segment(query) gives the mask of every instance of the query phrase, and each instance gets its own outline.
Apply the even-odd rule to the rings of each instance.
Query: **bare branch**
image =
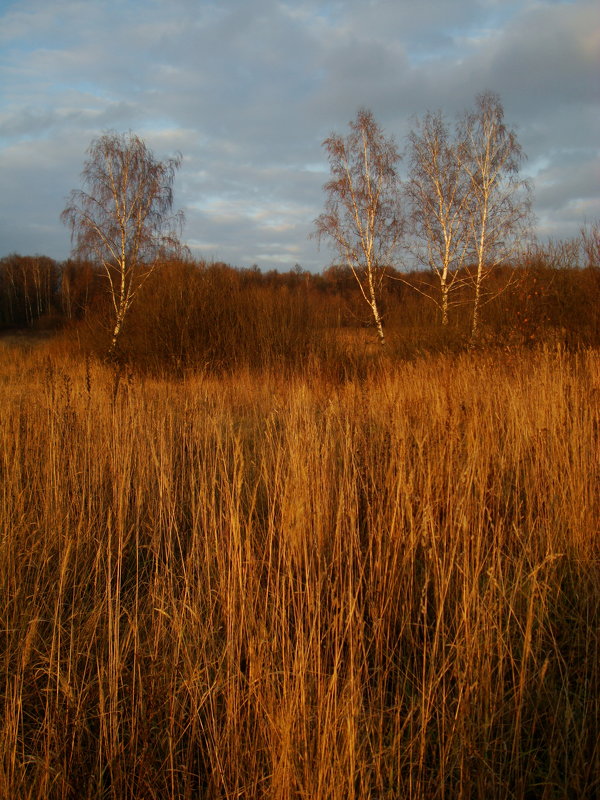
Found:
[[[331,240],[340,257],[352,271],[364,299],[371,309],[381,343],[385,342],[379,306],[379,295],[387,268],[393,264],[397,247],[404,231],[404,223],[401,207],[397,169],[400,155],[393,139],[385,137],[370,111],[362,108],[350,125],[350,132],[346,139],[334,133],[323,142],[330,163],[331,179],[323,186],[326,193],[325,212],[315,220],[315,237],[320,241],[324,238]]]
[[[440,309],[442,324],[447,324],[452,291],[458,288],[458,277],[465,262],[469,241],[469,185],[466,175],[460,168],[455,145],[451,140],[447,125],[441,113],[427,113],[422,121],[417,120],[416,130],[409,134],[409,178],[405,190],[411,213],[411,243],[409,248],[418,261],[435,273],[439,281],[440,300],[433,300]]]
[[[525,157],[515,132],[504,124],[504,110],[498,94],[486,92],[477,97],[474,111],[464,113],[457,126],[457,161],[468,178],[469,236],[469,261],[474,264],[473,281],[475,287],[471,337],[472,343],[478,335],[483,282],[495,266],[505,262],[514,254],[526,235],[529,227],[531,203],[529,183],[519,178],[519,169]]]
[[[83,189],[72,192],[67,206],[61,215],[62,221],[71,228],[71,237],[76,255],[85,258],[91,257],[101,264],[107,277],[115,315],[113,334],[109,355],[114,356],[127,312],[135,296],[162,256],[180,249],[178,236],[183,224],[182,211],[172,215],[173,194],[172,186],[176,172],[181,163],[181,155],[162,161],[156,160],[152,152],[140,138],[133,133],[123,134],[107,132],[91,143],[82,173]]]

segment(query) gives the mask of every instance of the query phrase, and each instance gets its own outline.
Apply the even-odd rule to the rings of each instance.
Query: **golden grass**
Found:
[[[590,798],[600,789],[599,698],[600,354],[590,351],[576,356],[553,350],[507,355],[481,353],[389,365],[376,377],[338,383],[315,374],[295,378],[241,373],[221,380],[193,375],[180,382],[125,376],[117,388],[107,368],[3,347],[0,353],[0,632],[1,640],[0,797],[12,800],[59,798],[240,798],[361,800],[371,798]]]

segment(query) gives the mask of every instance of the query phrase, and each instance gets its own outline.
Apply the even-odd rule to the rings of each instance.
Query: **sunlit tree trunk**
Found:
[[[82,174],[87,191],[72,191],[69,207],[63,211],[62,220],[71,227],[76,251],[81,256],[92,256],[102,265],[109,284],[114,315],[108,356],[113,361],[116,357],[127,314],[136,295],[162,256],[182,250],[176,233],[184,218],[181,213],[171,216],[173,197],[172,188],[175,172],[181,164],[181,156],[158,162],[141,139],[132,134],[123,135],[108,133],[95,140],[88,151],[89,156]]]
[[[393,139],[386,139],[371,112],[363,109],[358,112],[356,120],[350,123],[351,132],[346,138],[333,134],[323,143],[327,151],[331,170],[331,179],[324,188],[327,195],[325,212],[317,218],[315,235],[320,239],[325,236],[332,242],[342,260],[351,270],[364,300],[368,306],[381,344],[386,344],[380,304],[380,295],[387,268],[392,265],[404,225],[401,207],[397,169],[400,156]]]
[[[486,232],[487,210],[487,196],[483,198],[483,208],[481,214],[481,226],[479,240],[477,247],[477,270],[475,280],[475,287],[471,331],[471,346],[475,343],[479,335],[480,321],[481,289],[484,277],[484,269],[485,265],[484,261],[485,251]]]
[[[385,345],[385,338],[381,316],[380,314],[372,275],[370,273],[369,278],[369,288],[370,304],[372,311],[376,328],[378,333],[379,341],[382,346]]]
[[[448,326],[452,291],[460,286],[460,270],[464,263],[468,245],[469,233],[468,181],[460,166],[455,144],[451,139],[448,127],[441,112],[426,114],[423,120],[417,120],[416,127],[409,135],[409,173],[405,191],[410,208],[411,230],[409,249],[419,262],[438,277],[439,293],[431,294],[428,289],[420,290],[411,283],[412,287],[434,302],[439,307],[442,326]]]
[[[487,92],[477,97],[475,110],[464,114],[459,124],[457,153],[461,168],[467,177],[469,185],[469,210],[471,238],[471,251],[476,268],[472,281],[474,289],[470,345],[475,344],[481,333],[481,309],[484,302],[483,295],[484,282],[495,266],[505,262],[520,244],[526,231],[529,219],[530,201],[527,183],[519,178],[518,171],[524,156],[514,131],[506,127],[504,120],[504,110],[497,94]]]
[[[442,299],[441,320],[443,326],[447,326],[449,321],[448,309],[449,307],[449,287],[447,281],[446,275],[443,274],[441,290]]]

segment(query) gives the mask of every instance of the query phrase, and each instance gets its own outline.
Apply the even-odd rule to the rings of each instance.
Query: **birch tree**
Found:
[[[504,262],[515,253],[528,226],[531,206],[528,183],[519,177],[519,169],[524,159],[524,155],[514,130],[505,125],[504,110],[499,95],[486,91],[476,98],[475,109],[464,114],[458,124],[457,154],[459,165],[466,175],[469,188],[469,219],[474,291],[471,342],[475,341],[479,333],[483,283],[494,267]]]
[[[325,211],[315,221],[315,235],[320,241],[324,237],[330,240],[341,259],[351,270],[372,316],[381,345],[385,343],[380,304],[381,291],[387,268],[393,264],[396,249],[403,231],[397,167],[400,157],[394,140],[386,137],[369,110],[361,109],[350,125],[350,133],[345,137],[335,134],[330,135],[323,143],[328,155],[331,178],[323,187],[326,194]]]
[[[408,136],[409,172],[405,190],[410,207],[411,251],[421,264],[434,272],[438,278],[440,290],[439,300],[425,292],[421,292],[434,301],[441,311],[441,323],[447,326],[451,290],[458,287],[460,280],[460,269],[464,265],[469,243],[470,222],[469,213],[469,180],[466,172],[460,167],[456,146],[442,113],[426,113],[422,121],[417,120],[416,127]]]
[[[586,223],[580,230],[581,246],[587,267],[596,269],[600,267],[600,221],[596,221],[592,223]]]
[[[142,139],[132,133],[122,134],[107,132],[91,143],[82,173],[83,189],[73,191],[60,219],[71,228],[75,254],[80,257],[96,259],[101,266],[108,281],[113,314],[112,333],[108,356],[112,359],[116,357],[119,341],[127,314],[138,292],[161,258],[180,249],[178,236],[183,220],[183,213],[172,214],[174,176],[181,163],[181,156],[158,161]]]

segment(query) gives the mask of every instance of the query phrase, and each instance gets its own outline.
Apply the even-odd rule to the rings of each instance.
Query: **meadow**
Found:
[[[241,369],[219,377],[197,370],[176,378],[128,372],[116,382],[112,370],[91,357],[75,361],[41,344],[31,350],[0,342],[0,740],[0,797],[7,800],[234,798],[365,800],[369,798],[590,798],[600,791],[600,352],[588,348],[572,354],[558,345],[526,350],[431,355],[404,362],[379,358],[362,374],[342,379],[309,367],[297,374]]]

